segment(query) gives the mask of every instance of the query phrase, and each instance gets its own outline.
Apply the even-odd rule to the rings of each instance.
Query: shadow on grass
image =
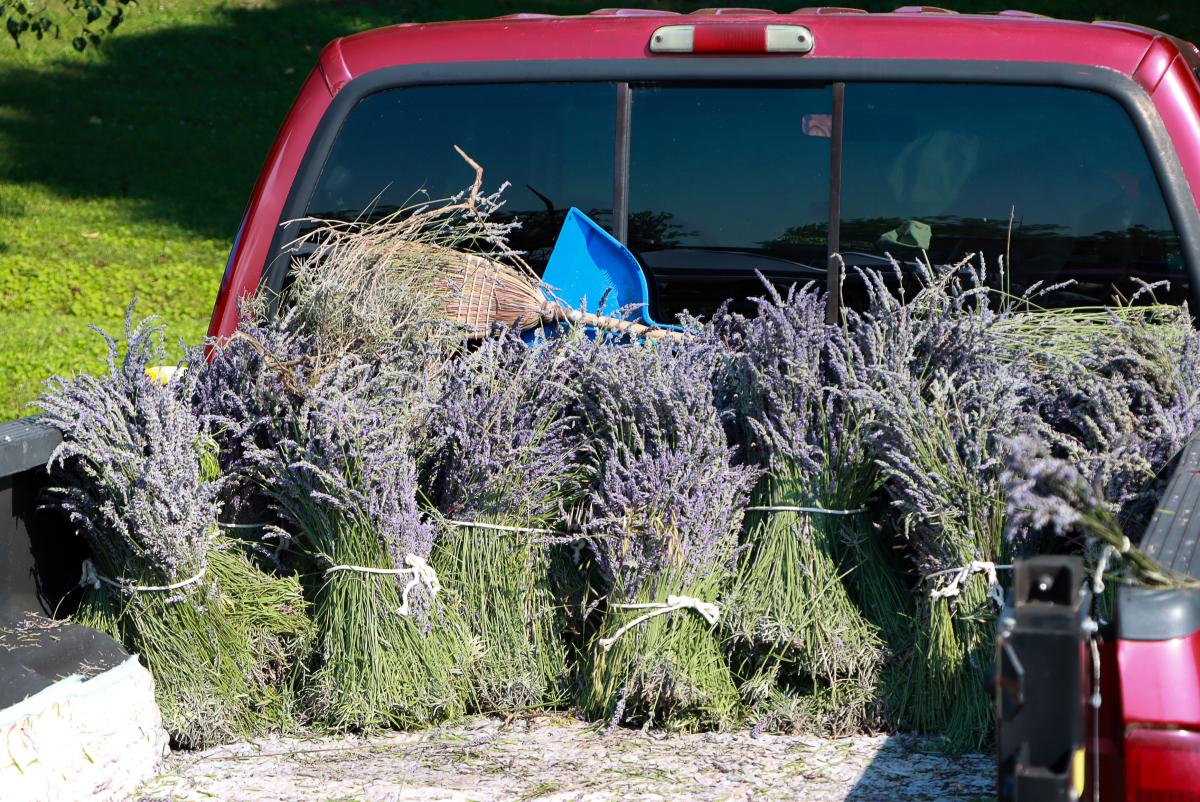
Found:
[[[323,42],[347,32],[355,17],[332,5],[291,3],[275,8],[227,8],[219,12],[220,23],[182,25],[134,35],[116,35],[104,43],[104,60],[72,62],[67,56],[53,66],[18,67],[0,72],[0,96],[10,111],[0,125],[6,157],[0,167],[0,181],[12,184],[40,184],[68,197],[132,199],[144,216],[215,238],[231,237],[274,133]],[[382,5],[364,7],[383,19]]]
[[[209,22],[178,25],[144,33],[120,32],[106,41],[99,62],[65,55],[56,64],[11,68],[0,72],[0,97],[7,113],[0,117],[0,183],[39,184],[68,197],[133,199],[147,218],[212,238],[230,239],[280,121],[324,43],[337,36],[398,21],[475,18],[522,11],[574,14],[602,5],[598,0],[521,0],[445,2],[411,2],[283,0],[273,4],[225,5],[201,15]],[[1048,0],[1026,4],[1066,16],[1090,17],[1092,3],[1075,0]],[[635,5],[690,10],[701,3],[648,0]],[[1188,29],[1196,12],[1183,11],[1170,21]],[[767,1],[760,6],[789,11],[800,3]],[[895,5],[894,1],[856,3],[875,11]],[[179,11],[147,7],[137,13],[171,15]],[[1141,16],[1170,5],[1151,0]],[[985,0],[964,0],[959,4],[965,11]]]
[[[0,71],[0,182],[11,185],[38,184],[68,198],[129,199],[145,218],[211,238],[230,240],[280,122],[324,44],[337,36],[402,21],[478,18],[522,11],[581,14],[598,3],[563,0],[484,2],[407,2],[283,0],[272,4],[228,5],[199,13],[200,23],[175,9],[146,7],[138,13],[180,16],[179,24],[142,33],[121,31],[104,42],[101,59],[90,61],[67,53],[51,64],[12,67]]]

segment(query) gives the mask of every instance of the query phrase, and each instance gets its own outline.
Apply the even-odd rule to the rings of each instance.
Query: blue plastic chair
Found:
[[[622,314],[624,318],[654,326],[663,326],[651,318],[648,307],[650,295],[646,278],[636,257],[623,245],[578,209],[573,207],[568,211],[542,279],[558,302],[569,308],[610,315],[634,306]],[[664,327],[679,330],[675,325]]]

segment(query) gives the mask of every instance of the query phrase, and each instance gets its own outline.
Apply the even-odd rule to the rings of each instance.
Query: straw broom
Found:
[[[341,353],[393,337],[397,329],[445,334],[446,328],[428,325],[441,321],[472,339],[489,335],[498,327],[521,331],[562,323],[583,325],[632,337],[656,340],[682,338],[679,333],[615,317],[592,314],[561,305],[526,262],[506,245],[506,228],[487,219],[496,201],[480,196],[483,172],[481,166],[455,145],[455,149],[476,173],[467,197],[428,208],[405,208],[371,223],[324,222],[300,239],[315,246],[311,255],[296,265],[289,300],[316,329],[323,356],[335,361]],[[467,249],[488,251],[488,255],[469,253]]]
[[[428,259],[444,269],[437,272],[434,286],[441,299],[439,309],[444,318],[465,329],[470,337],[483,337],[498,327],[523,331],[549,324],[566,323],[587,326],[624,335],[656,340],[681,338],[678,333],[618,318],[598,315],[568,308],[549,297],[537,279],[512,266],[484,257],[438,247]]]

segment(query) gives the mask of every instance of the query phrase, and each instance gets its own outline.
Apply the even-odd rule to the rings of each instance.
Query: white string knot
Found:
[[[973,560],[967,565],[957,568],[936,572],[927,578],[949,573],[953,574],[951,580],[942,588],[931,588],[930,597],[934,599],[955,597],[961,593],[961,584],[974,574],[982,573],[986,575],[988,586],[988,597],[1000,607],[1004,605],[1003,592],[998,580],[997,571],[998,566],[992,561]]]
[[[572,563],[578,566],[582,563],[585,549],[584,543],[580,539],[570,543],[572,551]]]
[[[409,616],[409,595],[412,589],[419,584],[423,584],[429,593],[431,598],[436,596],[441,589],[440,582],[434,570],[424,559],[417,555],[410,553],[405,556],[405,561],[413,575],[412,579],[405,587],[402,593],[402,603],[397,612],[401,615]]]
[[[710,626],[715,626],[719,621],[720,610],[717,604],[684,595],[669,595],[665,603],[659,602],[636,604],[619,604],[611,605],[616,609],[624,609],[628,610],[643,609],[648,611],[620,627],[611,637],[600,639],[599,643],[604,651],[608,651],[622,635],[631,629],[657,616],[683,610],[693,610],[703,617]]]
[[[483,522],[459,520],[444,518],[445,523],[458,528],[464,528],[479,529],[510,533],[525,534],[539,534],[561,536],[570,536],[572,533],[552,529],[494,524]]]
[[[1092,575],[1092,592],[1098,596],[1104,592],[1105,588],[1104,575],[1112,558],[1124,554],[1129,544],[1129,538],[1125,537],[1122,549],[1106,543],[1102,548]]]
[[[78,585],[82,587],[90,586],[94,589],[99,590],[101,586],[100,577],[96,570],[93,562],[89,559],[85,559],[82,564],[82,574]]]
[[[84,587],[90,586],[95,589],[100,589],[102,583],[119,590],[124,590],[135,593],[142,592],[165,592],[177,590],[192,584],[201,580],[205,574],[207,566],[202,567],[196,574],[186,579],[171,584],[158,586],[126,585],[100,574],[96,569],[92,560],[86,559],[82,562],[79,586]]]
[[[421,556],[410,553],[405,556],[406,568],[385,569],[343,564],[331,566],[324,572],[327,577],[333,573],[342,571],[362,574],[395,576],[412,574],[412,578],[404,587],[400,606],[396,611],[399,615],[410,616],[409,595],[417,585],[423,584],[433,598],[441,589],[441,584],[433,568]]]

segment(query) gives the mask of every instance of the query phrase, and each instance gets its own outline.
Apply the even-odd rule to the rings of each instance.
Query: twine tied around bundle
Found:
[[[348,572],[365,574],[394,576],[411,574],[412,578],[403,588],[401,605],[396,611],[400,616],[410,616],[409,595],[418,584],[423,584],[429,592],[431,597],[436,596],[441,589],[440,582],[433,568],[421,556],[410,553],[405,556],[406,568],[387,569],[341,564],[332,566],[324,572],[326,576],[336,572]]]
[[[812,507],[781,505],[769,505],[765,506],[749,506],[744,509],[749,512],[787,512],[844,516],[854,515],[866,512],[867,508],[845,509],[830,509],[819,507]]]
[[[630,610],[643,609],[648,611],[622,626],[610,637],[600,639],[599,644],[606,653],[621,636],[631,629],[657,616],[683,610],[693,609],[706,620],[712,627],[718,623],[720,612],[718,605],[685,595],[669,595],[665,603],[661,602],[634,604],[614,604],[612,608]]]
[[[443,519],[448,524],[458,528],[467,528],[482,529],[508,533],[525,534],[541,534],[561,536],[571,535],[569,533],[551,529],[494,524],[467,520]]]
[[[126,585],[103,575],[98,572],[92,560],[86,558],[82,564],[82,571],[79,586],[84,587],[90,586],[95,589],[99,590],[102,583],[117,589],[135,593],[148,592],[168,592],[183,588],[200,581],[206,573],[207,566],[202,567],[195,575],[175,583],[160,586]]]
[[[432,517],[448,526],[458,529],[467,529],[489,531],[503,534],[532,535],[538,536],[538,542],[546,544],[567,544],[574,543],[584,537],[581,533],[552,528],[506,525],[478,521],[451,519],[436,514]]]
[[[1118,547],[1108,543],[1104,544],[1092,576],[1092,587],[1094,595],[1101,595],[1105,589],[1104,575],[1107,570],[1108,564],[1112,557],[1127,554],[1132,547],[1131,542],[1127,536],[1122,536],[1122,545]]]
[[[974,560],[966,565],[959,567],[936,572],[927,576],[926,580],[940,575],[953,574],[951,581],[941,588],[931,588],[930,597],[934,599],[955,597],[960,594],[962,583],[974,574],[981,573],[986,575],[988,584],[988,597],[1002,608],[1004,603],[1003,591],[998,580],[997,571],[1011,569],[1010,565],[998,565],[991,561]]]

